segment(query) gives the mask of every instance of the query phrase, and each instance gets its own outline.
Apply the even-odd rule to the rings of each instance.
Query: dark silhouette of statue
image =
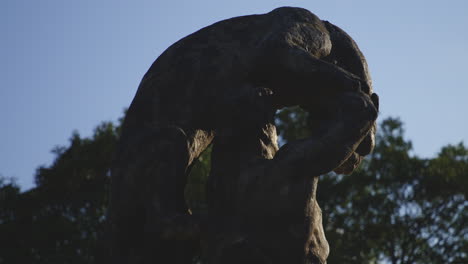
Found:
[[[355,43],[344,31],[304,9],[283,6],[266,14],[238,17],[221,21],[198,31],[173,44],[155,61],[143,78],[125,119],[119,145],[112,170],[112,189],[110,213],[112,263],[191,263],[194,254],[201,248],[203,255],[208,263],[325,263],[328,252],[328,245],[323,232],[320,209],[315,199],[318,176],[327,172],[350,173],[373,148],[379,97],[374,94],[365,59]],[[212,165],[208,186],[209,213],[203,218],[190,215],[184,199],[185,183],[193,163],[210,144],[213,144]],[[298,105],[310,112],[314,127],[313,136],[289,143],[278,150],[274,114],[278,108]]]

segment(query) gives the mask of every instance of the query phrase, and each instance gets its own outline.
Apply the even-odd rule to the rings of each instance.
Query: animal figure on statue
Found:
[[[378,103],[377,95],[372,93],[372,86],[365,59],[352,39],[343,31],[329,22],[322,21],[315,15],[302,8],[283,7],[261,15],[252,15],[228,19],[204,28],[180,40],[167,49],[153,64],[143,78],[133,101],[127,112],[112,169],[111,205],[110,210],[112,263],[172,263],[191,263],[193,254],[200,243],[197,226],[188,212],[184,197],[184,189],[187,177],[194,162],[213,140],[215,150],[218,136],[221,141],[219,150],[213,152],[213,165],[217,155],[236,151],[222,146],[227,143],[223,140],[243,131],[253,131],[266,125],[272,126],[271,117],[275,110],[287,106],[299,105],[310,111],[318,126],[327,131],[336,124],[337,111],[344,111],[337,102],[343,102],[344,98],[353,98],[354,94],[368,105]],[[348,120],[342,129],[350,128],[350,120],[357,122],[361,134],[339,141],[350,145],[341,156],[329,164],[324,173],[332,170],[349,173],[374,147],[375,117],[368,114],[356,119],[349,117],[339,120]],[[181,236],[167,236],[164,231],[176,223],[180,223]],[[220,181],[215,169],[210,180],[213,193],[220,193],[212,184]],[[264,138],[272,144],[276,146],[276,136],[270,133]],[[268,153],[268,159],[272,159],[276,151]],[[336,132],[337,136],[344,137],[346,133]],[[326,145],[316,149],[327,151]],[[212,212],[218,212],[214,203]],[[237,182],[239,175],[232,174]],[[336,106],[335,110],[330,110],[330,105]],[[269,149],[260,147],[265,152]]]

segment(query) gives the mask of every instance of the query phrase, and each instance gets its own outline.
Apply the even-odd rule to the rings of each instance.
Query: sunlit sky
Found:
[[[401,118],[405,125],[406,137],[413,141],[414,153],[423,157],[433,157],[443,145],[468,141],[468,66],[468,1],[456,0],[443,1],[401,0],[387,1],[295,1],[253,0],[221,1],[209,0],[188,1],[174,0],[168,1],[68,0],[2,0],[0,4],[0,27],[1,31],[0,52],[0,175],[16,178],[23,190],[33,187],[35,170],[39,165],[50,165],[54,157],[50,150],[59,145],[68,145],[68,140],[75,129],[83,136],[91,135],[94,127],[102,121],[116,121],[132,100],[140,80],[155,58],[174,42],[200,28],[220,20],[236,16],[266,12],[283,5],[303,7],[344,29],[355,39],[367,59],[374,83],[374,89],[381,97],[381,119],[391,116]]]

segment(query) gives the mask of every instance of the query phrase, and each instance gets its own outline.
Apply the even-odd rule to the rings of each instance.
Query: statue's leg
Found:
[[[113,237],[113,263],[191,263],[193,250],[196,245],[192,239],[193,234],[183,228],[191,225],[184,198],[184,189],[190,164],[211,141],[212,136],[208,135],[202,136],[203,132],[195,132],[187,135],[184,131],[176,127],[157,127],[137,131],[128,138],[123,139],[117,152],[112,172],[112,179],[111,218]],[[174,239],[173,235],[181,235],[180,240]],[[174,234],[174,229],[183,234]]]

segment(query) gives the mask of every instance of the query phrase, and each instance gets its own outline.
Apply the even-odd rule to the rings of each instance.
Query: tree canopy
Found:
[[[462,144],[443,146],[435,158],[420,158],[413,154],[411,142],[404,137],[404,125],[399,119],[389,118],[380,123],[375,150],[352,175],[346,176],[330,173],[321,177],[318,189],[318,199],[323,212],[326,235],[330,245],[329,263],[468,263],[468,200],[468,149]],[[0,263],[96,263],[107,254],[105,243],[106,214],[110,182],[109,171],[113,153],[119,134],[119,124],[104,122],[95,129],[92,137],[84,138],[75,132],[71,137],[69,146],[54,148],[55,160],[51,165],[39,167],[35,175],[36,187],[23,193],[14,182],[3,177],[0,181]],[[192,170],[185,194],[187,202],[193,212],[206,210],[204,188],[210,165],[210,148],[201,157]],[[278,113],[277,126],[282,143],[310,135],[308,114],[298,108],[287,108]]]

